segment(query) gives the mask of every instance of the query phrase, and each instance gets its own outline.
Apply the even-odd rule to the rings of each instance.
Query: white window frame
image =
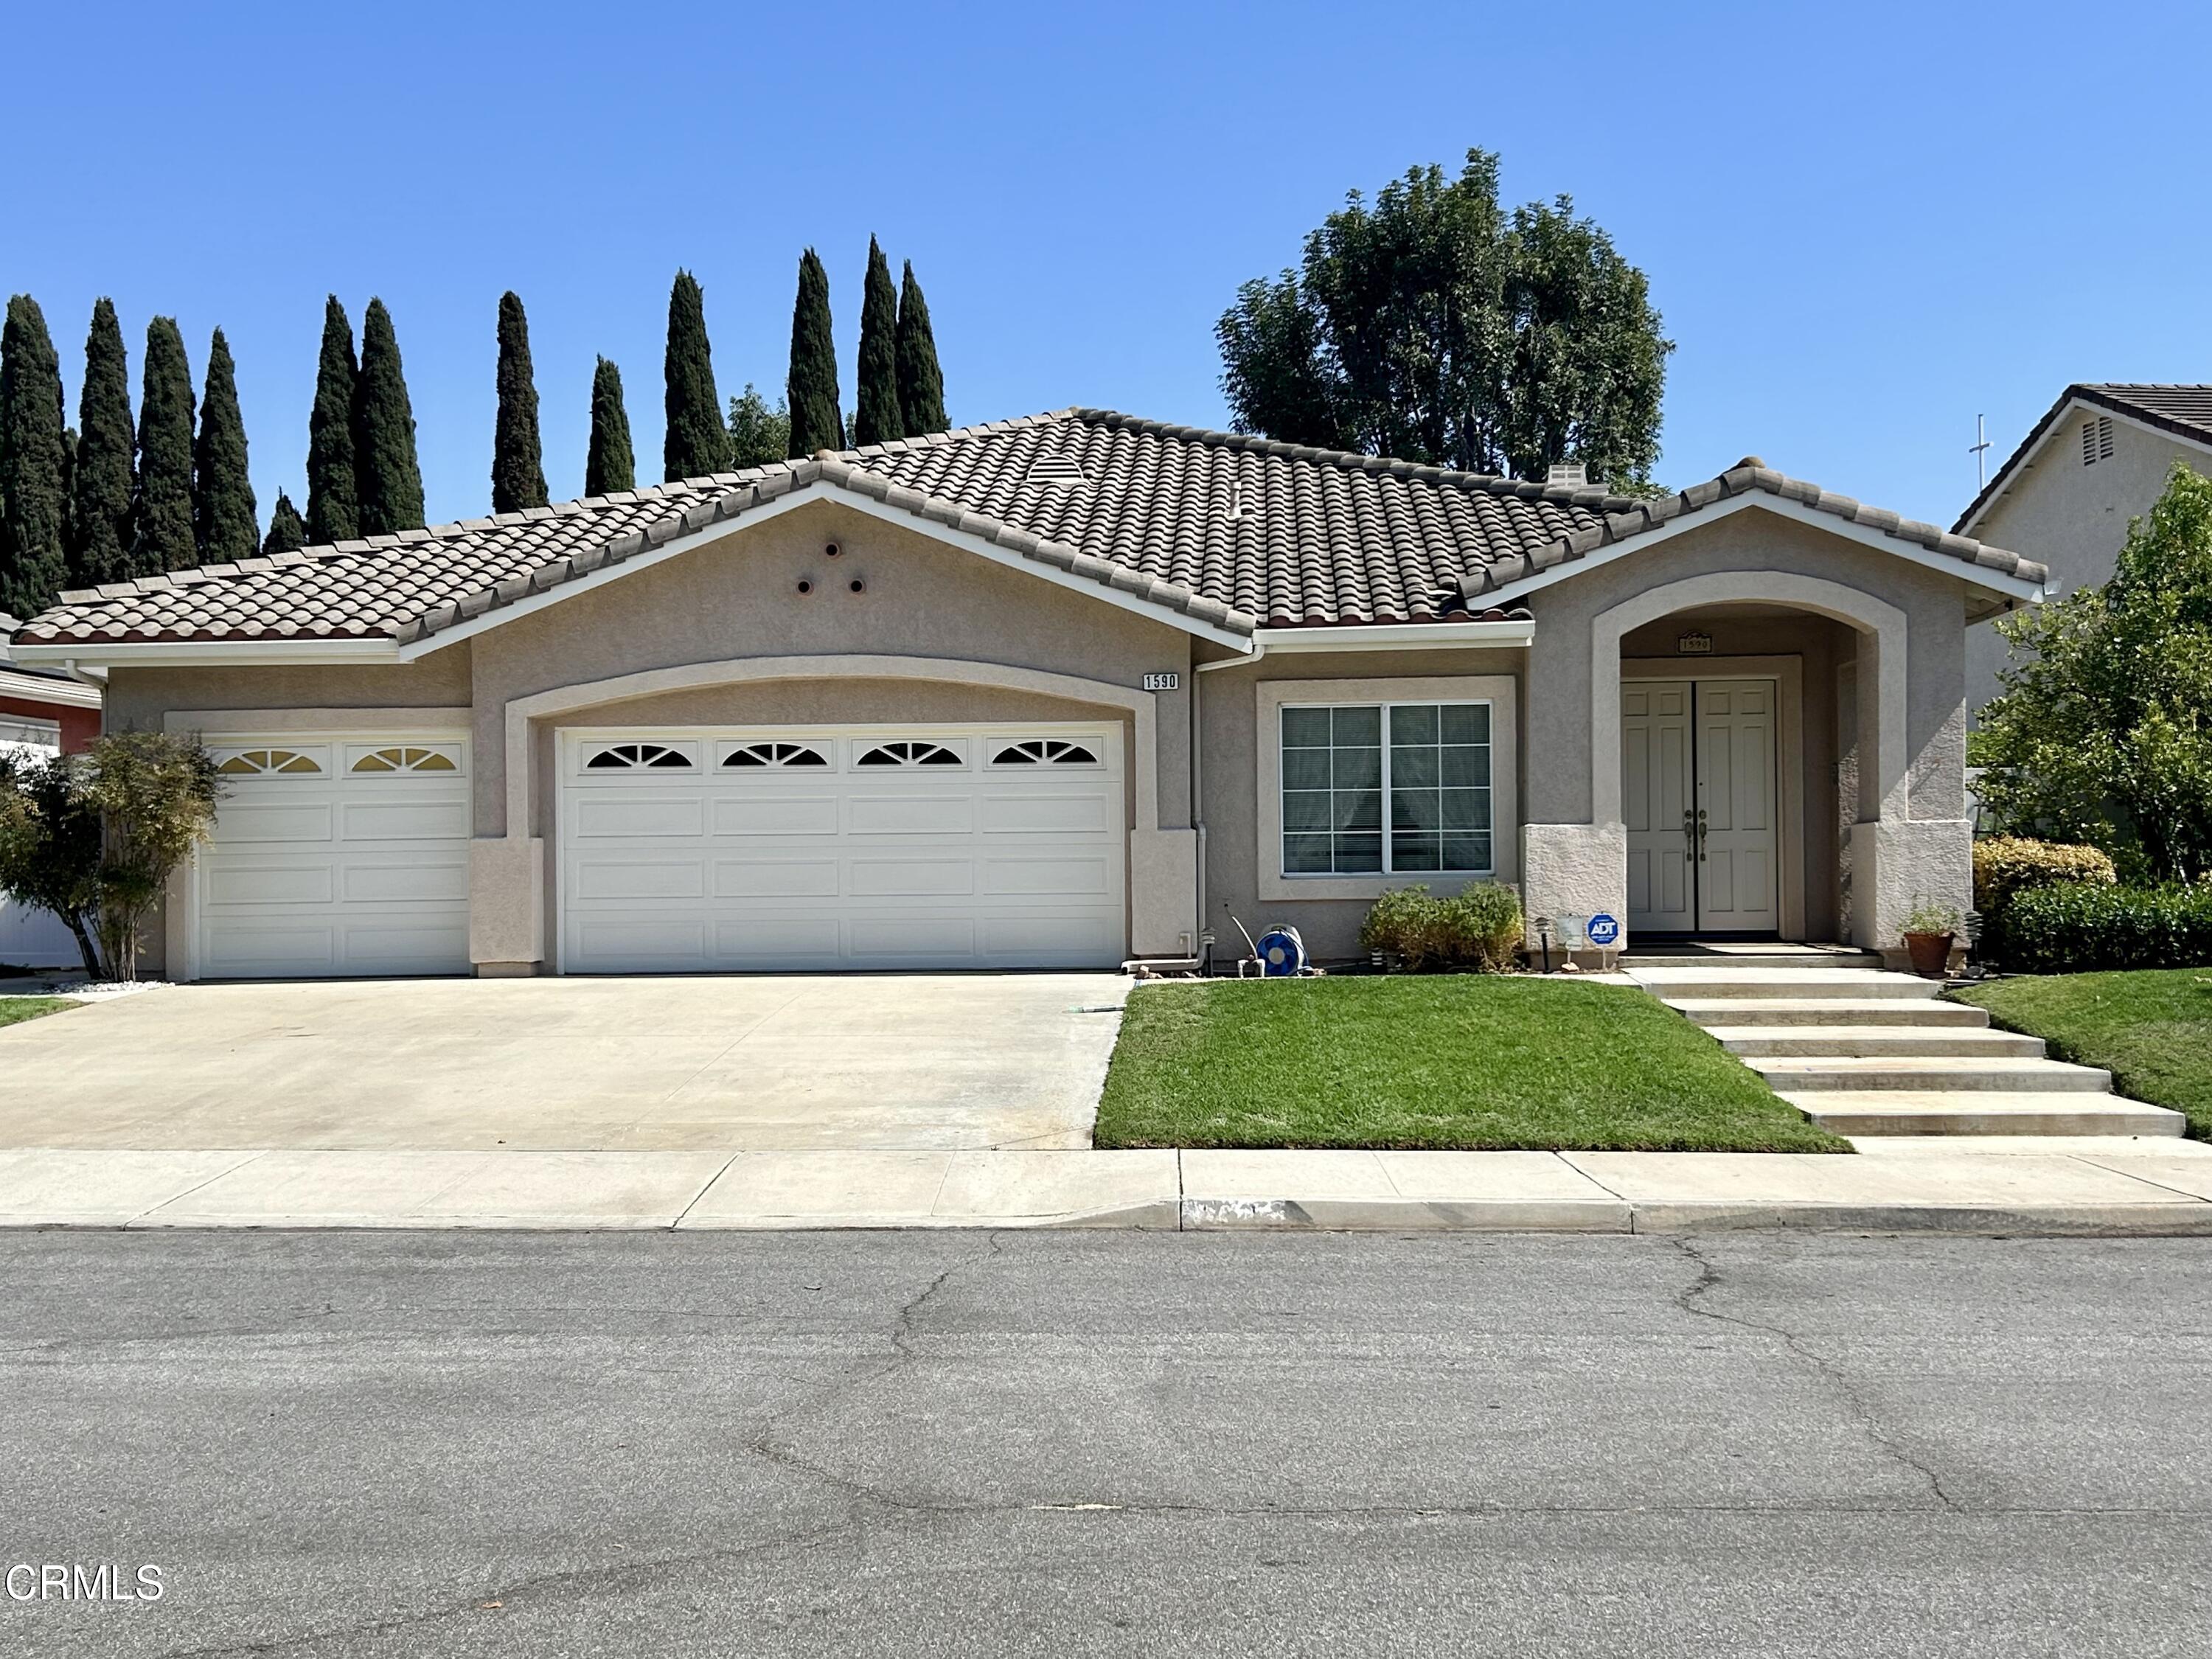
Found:
[[[1441,896],[1482,882],[1515,883],[1519,879],[1517,776],[1517,681],[1510,674],[1396,678],[1263,680],[1255,685],[1257,890],[1261,900],[1372,899],[1391,889],[1425,884]],[[1433,705],[1481,703],[1490,705],[1492,868],[1480,872],[1424,871],[1359,874],[1286,874],[1284,870],[1281,717],[1284,708],[1375,706],[1384,709],[1384,777],[1386,826],[1388,817],[1388,708],[1395,705]],[[1389,857],[1386,827],[1384,863]]]
[[[1401,699],[1377,702],[1363,700],[1283,702],[1277,708],[1275,739],[1279,759],[1284,747],[1282,726],[1284,714],[1300,709],[1374,708],[1377,713],[1382,823],[1379,830],[1382,869],[1378,872],[1289,872],[1284,840],[1291,833],[1336,833],[1284,830],[1277,847],[1277,866],[1283,880],[1304,884],[1316,880],[1362,878],[1373,872],[1386,877],[1431,877],[1441,881],[1488,880],[1495,872],[1496,839],[1494,823],[1484,830],[1457,833],[1486,835],[1492,842],[1492,862],[1479,867],[1401,871],[1394,868],[1394,805],[1392,715],[1396,709],[1482,707],[1486,712],[1486,732],[1494,732],[1497,719],[1496,705],[1488,698],[1455,698],[1441,700]],[[1493,783],[1482,785],[1486,796],[1492,793]],[[1492,752],[1491,769],[1494,778],[1496,756]],[[1446,833],[1440,826],[1437,833],[1440,844]],[[1483,747],[1491,752],[1487,733]],[[1328,752],[1334,752],[1333,736]]]

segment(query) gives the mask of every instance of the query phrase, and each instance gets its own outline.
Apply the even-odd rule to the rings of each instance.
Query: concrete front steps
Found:
[[[1859,1136],[1948,1135],[2179,1136],[2186,1125],[2181,1114],[2112,1096],[2109,1073],[2050,1059],[2040,1039],[1993,1030],[1985,1010],[1940,1000],[1938,983],[1869,966],[1838,966],[1833,957],[1808,957],[1789,962],[1638,963],[1626,969],[1632,979],[1713,1035],[1810,1120],[1835,1133]]]

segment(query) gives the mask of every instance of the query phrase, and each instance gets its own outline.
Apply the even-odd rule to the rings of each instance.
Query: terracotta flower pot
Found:
[[[1940,933],[1907,933],[1903,936],[1914,972],[1922,977],[1940,980],[1947,977],[1948,959],[1954,934],[1948,931]]]

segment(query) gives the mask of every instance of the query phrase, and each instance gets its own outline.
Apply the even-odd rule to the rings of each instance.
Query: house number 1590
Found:
[[[1142,678],[1142,689],[1151,692],[1173,691],[1179,689],[1181,678],[1179,672],[1157,672],[1145,673]]]

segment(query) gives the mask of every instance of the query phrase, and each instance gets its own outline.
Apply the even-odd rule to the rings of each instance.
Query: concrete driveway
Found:
[[[161,988],[0,1030],[0,1147],[357,1148],[577,1150],[1085,1148],[1129,981],[1114,975],[1079,975],[475,980],[193,986]]]

